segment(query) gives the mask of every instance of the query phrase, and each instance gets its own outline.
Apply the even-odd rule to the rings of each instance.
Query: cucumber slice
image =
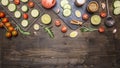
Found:
[[[91,24],[95,25],[99,25],[101,22],[101,17],[98,15],[93,15],[91,18]]]
[[[29,23],[28,20],[22,20],[21,24],[23,27],[27,27]]]
[[[9,4],[9,0],[1,0],[1,4],[4,6],[7,6]]]
[[[27,6],[25,5],[24,4],[21,8],[21,9],[23,12],[27,12],[29,10]]]
[[[70,3],[66,0],[62,0],[60,3],[61,7],[64,7],[64,5]]]
[[[22,0],[20,1],[25,3],[29,1],[30,0]]]
[[[63,9],[71,9],[71,5],[69,4],[65,4],[63,7]]]
[[[16,18],[20,18],[22,15],[20,11],[15,11],[14,16]]]
[[[67,9],[63,10],[63,14],[66,18],[67,17],[71,15],[71,10],[70,9]]]
[[[51,22],[51,18],[49,14],[44,14],[41,18],[42,23],[45,24],[50,24]]]
[[[9,4],[8,7],[9,11],[14,12],[17,8],[15,4]]]
[[[35,18],[39,16],[39,11],[37,9],[33,9],[31,12],[31,16]]]
[[[114,2],[114,6],[115,8],[120,7],[120,0],[119,2],[118,0]]]
[[[118,7],[114,9],[114,13],[115,15],[119,15],[120,13],[120,7]]]
[[[40,28],[39,24],[34,24],[33,28],[35,29],[33,30],[39,30]]]
[[[79,10],[75,10],[75,13],[76,17],[81,17],[81,12]]]
[[[78,32],[76,31],[74,31],[70,33],[70,37],[73,38],[75,38],[78,34]]]

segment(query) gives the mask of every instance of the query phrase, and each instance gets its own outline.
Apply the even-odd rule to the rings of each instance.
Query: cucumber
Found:
[[[78,34],[78,32],[76,31],[74,31],[70,33],[70,37],[73,38],[75,38]]]
[[[28,20],[22,20],[21,24],[24,28],[27,27],[29,23]]]
[[[31,12],[31,16],[35,18],[39,16],[39,11],[37,9],[33,9]]]
[[[75,13],[76,17],[81,17],[81,12],[79,10],[75,10]]]
[[[1,0],[1,4],[4,6],[8,6],[9,2],[10,4],[9,0]]]
[[[49,14],[44,14],[43,16],[42,14],[41,20],[43,24],[50,24],[51,22],[51,18]]]
[[[66,0],[62,0],[60,3],[61,7],[64,7],[64,5],[70,3]]]
[[[120,1],[116,0],[114,3],[114,8],[120,7]]]
[[[22,15],[20,11],[15,11],[14,16],[16,18],[20,18]]]
[[[71,13],[72,13],[70,9],[67,9],[63,10],[63,16],[67,17],[71,15]]]
[[[91,18],[91,24],[95,25],[99,25],[101,22],[101,17],[98,15],[93,15]]]
[[[25,3],[29,1],[30,0],[22,0],[20,1]]]
[[[114,15],[119,15],[120,13],[120,7],[118,7],[114,9]]]
[[[63,9],[71,9],[71,5],[69,4],[65,4],[63,7]]]
[[[25,5],[24,4],[21,8],[21,9],[23,12],[27,12],[29,10],[27,6]]]
[[[16,11],[17,8],[15,4],[9,4],[8,7],[9,11],[13,12]]]
[[[40,28],[39,24],[34,24],[33,28],[35,29],[33,30],[39,30]]]

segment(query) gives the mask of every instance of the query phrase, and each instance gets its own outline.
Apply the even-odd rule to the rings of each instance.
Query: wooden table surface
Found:
[[[10,39],[5,38],[5,31],[4,29],[0,29],[0,60],[1,66],[0,68],[120,68],[120,15],[118,16],[113,16],[116,22],[115,26],[112,28],[106,28],[108,29],[104,32],[106,33],[100,33],[96,31],[94,32],[89,32],[81,33],[79,29],[75,30],[79,32],[78,36],[75,38],[71,38],[67,36],[72,30],[68,28],[68,32],[65,34],[61,33],[60,28],[62,27],[55,27],[54,24],[52,22],[53,27],[52,30],[55,35],[55,38],[53,39],[49,38],[49,36],[41,27],[39,31],[36,31],[36,34],[33,33],[35,32],[32,27],[27,31],[30,31],[32,34],[29,36],[25,36],[19,33],[18,37],[17,37]],[[46,12],[52,16],[52,21],[59,18],[54,12],[50,10],[46,10]],[[113,10],[112,6],[113,0],[108,0],[110,1],[109,6],[111,11],[110,12],[112,15],[112,10]],[[112,32],[116,27],[117,31],[114,35]],[[90,25],[88,20],[88,23],[85,25]],[[104,20],[103,18],[102,23],[103,25]],[[62,21],[62,25],[64,24]]]

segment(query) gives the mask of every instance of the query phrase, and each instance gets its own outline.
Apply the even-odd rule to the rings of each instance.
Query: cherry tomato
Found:
[[[88,20],[89,19],[89,15],[85,13],[85,14],[82,15],[83,20]]]
[[[10,24],[12,23],[9,22],[5,23],[6,28],[7,27],[10,27],[12,25]]]
[[[105,32],[105,28],[102,26],[98,28],[98,31],[101,33]]]
[[[104,17],[108,16],[107,15],[105,11],[101,11],[103,12],[100,12],[100,16],[104,18]]]
[[[33,3],[35,2],[29,1],[28,4],[29,7],[32,8],[33,8],[35,4]]]
[[[6,17],[2,19],[2,23],[4,24],[8,22],[9,22],[8,17],[7,19]]]
[[[1,21],[0,23],[0,28],[3,28],[3,24],[4,25]]]
[[[20,0],[14,0],[14,4],[19,5],[20,4]]]
[[[6,32],[5,36],[8,38],[11,38],[12,36],[11,32]]]
[[[12,32],[12,36],[17,36],[18,34],[19,33],[15,30],[13,31]]]
[[[62,26],[61,31],[64,33],[68,32],[67,31],[67,27],[66,26]]]
[[[1,11],[0,12],[0,18],[4,18],[5,17],[5,13]]]
[[[61,21],[60,20],[56,20],[55,23],[55,25],[59,27],[61,25]]]
[[[28,19],[28,14],[26,13],[24,13],[23,16],[24,19]]]
[[[11,32],[15,29],[11,26],[9,27],[7,27],[9,32]]]

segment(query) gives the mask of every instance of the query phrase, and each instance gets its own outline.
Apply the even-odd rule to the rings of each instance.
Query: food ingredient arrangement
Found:
[[[27,35],[25,36],[32,34],[27,30],[33,27],[34,31],[39,31],[41,27],[42,28],[43,28],[46,33],[52,38],[54,38],[55,37],[53,32],[51,28],[53,28],[48,26],[52,24],[51,23],[55,24],[56,27],[60,27],[60,29],[63,34],[68,32],[68,26],[72,31],[71,33],[70,31],[69,37],[74,38],[78,35],[78,31],[77,33],[76,29],[80,29],[81,32],[88,32],[97,31],[101,33],[106,32],[104,31],[108,28],[112,28],[115,24],[116,23],[113,17],[111,16],[109,11],[108,0],[105,0],[104,2],[92,0],[55,0],[0,0],[0,5],[5,11],[0,10],[0,28],[5,28],[6,30],[6,34],[4,35],[8,38],[15,37],[18,35],[18,31],[19,32],[24,35]],[[120,0],[114,0],[113,5],[113,14],[116,16],[120,15]],[[62,19],[60,20],[56,19],[53,23],[52,18],[50,14],[46,13],[43,12],[48,10],[45,9],[48,9],[52,11]],[[90,26],[86,26],[84,24],[88,22],[86,21],[90,21]],[[104,24],[101,25],[102,19],[105,19]],[[63,20],[66,25],[62,25],[62,24],[61,20]],[[9,20],[10,16],[13,21],[11,21]],[[7,16],[6,18],[6,13],[9,17],[9,19]],[[91,27],[92,24],[93,27]]]

